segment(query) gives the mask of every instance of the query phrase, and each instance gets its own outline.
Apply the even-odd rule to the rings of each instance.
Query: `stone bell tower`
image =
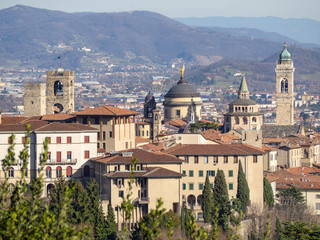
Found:
[[[288,51],[285,42],[284,44],[284,48],[281,54],[280,54],[278,62],[275,69],[276,75],[276,125],[294,125],[294,72],[295,68],[293,67],[293,63],[291,59],[291,55]]]
[[[63,112],[70,113],[74,112],[74,71],[66,71],[60,66],[57,71],[48,71],[47,74],[47,114],[51,114]]]

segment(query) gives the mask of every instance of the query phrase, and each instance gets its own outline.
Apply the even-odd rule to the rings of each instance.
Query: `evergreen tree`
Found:
[[[279,193],[277,195],[278,199],[279,197],[279,202],[283,205],[290,205],[288,206],[303,204],[305,203],[305,199],[300,190],[293,186],[289,187],[291,188],[280,189]]]
[[[118,231],[117,225],[115,221],[115,217],[113,208],[111,204],[110,203],[108,207],[107,222],[107,226],[106,224],[107,230],[107,239],[109,240],[113,240],[117,239],[117,229]],[[102,209],[101,210],[102,212]]]
[[[202,192],[202,196],[203,196],[201,208],[203,212],[203,214],[204,222],[208,223],[211,222],[212,218],[213,204],[213,196],[211,188],[208,174],[206,176],[205,184]]]
[[[269,207],[273,207],[274,205],[274,197],[272,188],[270,183],[267,178],[264,178],[264,193],[263,191],[264,200],[265,204]]]
[[[237,193],[236,197],[240,200],[241,208],[241,209],[245,214],[248,206],[249,206],[250,202],[250,192],[246,178],[245,174],[244,174],[242,166],[241,161],[239,162],[238,173],[238,180],[237,178],[238,184],[237,189]]]
[[[231,207],[230,205],[228,192],[227,185],[225,177],[223,170],[218,169],[217,174],[215,178],[213,192],[213,197],[215,205],[219,210],[218,213],[218,226],[220,226],[225,232],[228,228],[228,217],[230,216],[231,212]]]

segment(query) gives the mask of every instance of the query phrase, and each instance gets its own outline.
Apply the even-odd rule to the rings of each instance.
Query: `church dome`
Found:
[[[288,51],[286,45],[286,43],[284,43],[284,48],[282,52],[279,57],[279,60],[282,61],[291,61],[291,55]]]
[[[195,88],[186,82],[183,77],[181,77],[179,82],[174,86],[170,89],[164,97],[167,98],[187,98],[200,97],[200,95],[195,89]]]

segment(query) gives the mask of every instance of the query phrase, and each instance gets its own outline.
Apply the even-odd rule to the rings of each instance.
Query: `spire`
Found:
[[[245,99],[249,99],[249,92],[245,77],[244,73],[242,76],[240,87],[238,93],[238,97],[241,98]]]
[[[288,52],[286,42],[284,42],[284,46],[283,50],[280,55],[279,58],[279,62],[281,63],[283,61],[291,61],[291,54]]]

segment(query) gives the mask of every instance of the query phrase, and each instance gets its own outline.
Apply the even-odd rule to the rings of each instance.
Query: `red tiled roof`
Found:
[[[133,173],[133,177],[155,178],[180,178],[184,176],[185,175],[171,170],[170,170],[160,167],[146,167],[141,171],[137,171]],[[104,175],[105,176],[111,178],[129,178],[131,172],[129,171],[122,171],[118,172],[111,172]]]
[[[41,120],[52,121],[61,121],[73,118],[75,118],[75,115],[71,115],[66,113],[60,113],[58,114],[49,114],[42,116]]]
[[[155,144],[151,143],[141,146],[142,149],[146,151],[160,152],[160,151],[164,150],[164,146],[163,142],[159,142],[161,143]]]
[[[150,139],[144,138],[136,136],[136,142],[140,143],[143,142],[149,142],[152,140]]]
[[[221,141],[222,135],[220,132],[213,129],[209,129],[207,130],[206,130],[202,132],[201,133],[201,134],[205,139],[213,141]]]
[[[187,123],[181,119],[176,119],[166,122],[165,123],[165,124],[172,125],[172,126],[180,128],[181,127]]]
[[[256,148],[252,146],[244,144],[187,144],[181,145],[183,144],[179,144],[167,150],[164,152],[178,156],[185,155],[260,155],[264,153],[264,151],[258,148]]]
[[[0,132],[21,132],[19,131],[25,132],[26,130],[26,125],[29,124],[30,126],[30,130],[32,131],[38,128],[43,126],[48,125],[48,122],[44,121],[28,121],[27,123],[23,124],[22,123],[18,124],[0,124]]]
[[[109,155],[95,158],[91,159],[93,161],[112,165],[115,164],[130,164],[135,157],[138,161],[138,163],[147,163],[151,164],[160,163],[180,163],[184,162],[184,161],[172,155],[164,153],[158,153],[150,152],[139,149],[129,149],[131,150],[121,151],[125,153],[128,152],[132,152],[132,156],[125,156],[120,153],[116,155]]]
[[[74,131],[78,132],[76,131],[98,131],[98,129],[90,127],[87,126],[82,124],[76,123],[67,123],[53,122],[51,123],[50,123],[41,127],[37,128],[36,131]]]
[[[89,108],[84,110],[80,112],[74,113],[76,115],[98,115],[115,116],[134,115],[140,114],[141,113],[125,109],[118,108],[111,106],[102,106],[94,108]]]

